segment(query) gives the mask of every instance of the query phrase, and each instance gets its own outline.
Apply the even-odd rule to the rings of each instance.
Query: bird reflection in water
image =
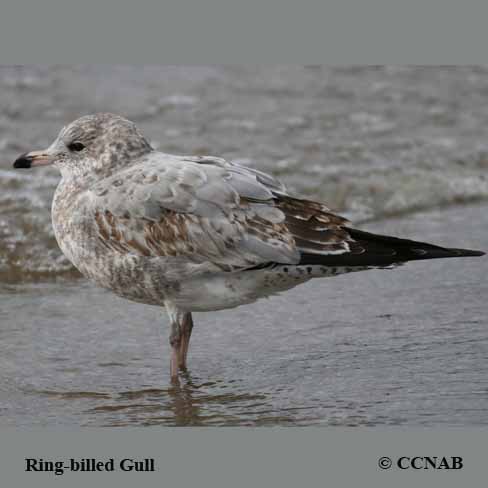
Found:
[[[255,425],[263,423],[263,414],[272,411],[272,407],[267,395],[259,393],[228,393],[224,390],[231,386],[235,392],[235,379],[227,382],[217,381],[200,383],[186,371],[181,376],[182,380],[179,385],[174,385],[166,389],[148,389],[132,391],[125,391],[112,398],[112,404],[102,404],[90,409],[87,413],[104,415],[102,426],[154,425],[181,426],[231,425]],[[274,417],[274,421],[289,422],[293,419],[279,416],[279,418]]]

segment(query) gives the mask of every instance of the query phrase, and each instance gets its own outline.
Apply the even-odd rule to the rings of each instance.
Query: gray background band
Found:
[[[147,429],[87,429],[77,432],[73,431],[39,430],[28,432],[5,429],[1,432],[0,453],[0,471],[4,485],[13,488],[35,486],[40,488],[56,486],[81,487],[91,486],[116,487],[124,486],[217,487],[247,488],[252,487],[280,488],[329,486],[349,488],[357,486],[393,487],[397,488],[417,486],[442,487],[482,487],[486,481],[486,452],[488,431],[484,429],[452,429],[446,430],[414,429],[264,428],[162,428]],[[40,457],[44,459],[89,458],[109,459],[155,457],[158,470],[154,473],[67,473],[57,478],[51,473],[24,473],[25,464],[24,457]],[[465,466],[461,471],[431,470],[402,470],[395,468],[395,460],[401,456],[462,456]],[[394,461],[394,466],[389,470],[378,469],[378,458],[389,455]]]
[[[0,36],[2,63],[174,63],[178,64],[249,63],[406,64],[479,64],[487,61],[486,38],[486,22],[488,6],[481,0],[412,0],[408,1],[374,0],[252,0],[240,1],[218,0],[183,0],[162,2],[157,0],[90,0],[67,2],[62,0],[18,1],[5,0],[2,4]]]

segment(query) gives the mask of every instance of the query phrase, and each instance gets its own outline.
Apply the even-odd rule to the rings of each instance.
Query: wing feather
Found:
[[[350,228],[347,220],[335,214],[323,204],[290,196],[283,185],[271,176],[254,169],[227,162],[221,158],[176,156],[153,152],[137,163],[113,176],[96,183],[89,192],[92,213],[89,220],[95,227],[95,234],[102,247],[121,254],[130,253],[151,258],[164,257],[184,258],[185,262],[206,263],[208,269],[233,270],[266,266],[273,263],[332,266],[389,266],[408,260],[481,254],[473,251],[445,249],[433,245],[371,234]]]
[[[104,245],[118,252],[128,252],[146,256],[182,256],[197,262],[208,261],[224,269],[234,269],[254,266],[265,262],[296,263],[301,259],[293,237],[286,226],[284,213],[274,203],[272,190],[261,184],[251,172],[248,177],[244,171],[234,171],[232,165],[211,165],[209,159],[203,164],[155,153],[140,163],[98,183],[91,189],[92,205],[99,239]]]
[[[114,176],[102,180],[91,189],[92,203],[98,238],[104,246],[117,252],[130,253],[152,257],[165,256],[184,257],[197,263],[208,262],[222,269],[231,270],[257,266],[268,262],[296,264],[303,253],[322,254],[337,254],[349,252],[352,239],[344,227],[348,222],[330,211],[326,206],[316,202],[290,197],[280,182],[262,172],[227,162],[221,158],[172,156],[159,153],[152,153],[136,164]]]

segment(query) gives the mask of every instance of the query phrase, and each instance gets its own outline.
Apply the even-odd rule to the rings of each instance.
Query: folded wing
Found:
[[[284,186],[272,177],[261,172],[226,162],[218,158],[186,158],[153,153],[137,164],[116,175],[98,182],[91,190],[91,204],[97,227],[98,238],[103,246],[118,252],[150,256],[178,256],[198,263],[209,262],[225,271],[252,267],[271,262],[293,264],[299,263],[304,252],[322,255],[348,253],[351,239],[344,227],[346,221],[330,212],[328,208],[318,203],[297,199],[287,195]]]

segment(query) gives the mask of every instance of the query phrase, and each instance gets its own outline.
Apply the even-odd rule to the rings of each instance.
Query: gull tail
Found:
[[[354,241],[350,243],[351,251],[341,254],[322,254],[302,253],[300,264],[317,264],[329,266],[388,266],[409,261],[431,259],[459,257],[472,257],[485,255],[482,251],[462,249],[446,248],[427,243],[389,236],[374,234],[355,229],[344,228]]]

